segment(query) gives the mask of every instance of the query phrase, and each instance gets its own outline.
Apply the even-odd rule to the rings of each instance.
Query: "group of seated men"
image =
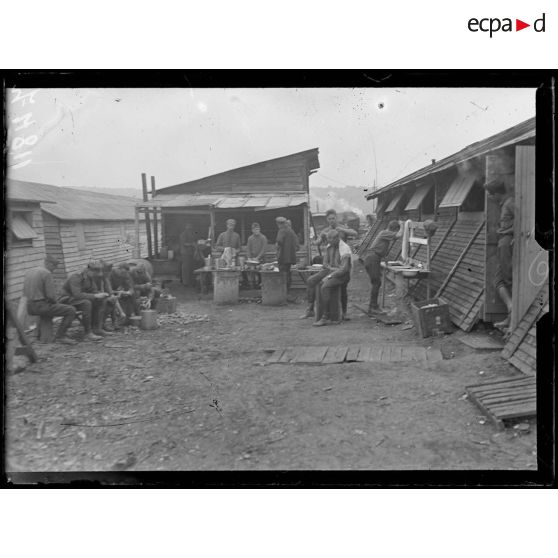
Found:
[[[86,340],[99,340],[111,334],[122,325],[130,325],[132,316],[139,314],[142,307],[154,306],[161,291],[154,286],[146,264],[141,261],[113,265],[100,260],[91,261],[84,270],[69,275],[63,284],[61,294],[56,293],[53,274],[59,263],[56,257],[47,255],[42,266],[27,272],[24,281],[23,295],[27,298],[27,314],[49,318],[60,316],[62,320],[54,337],[55,342],[74,344],[73,340],[67,337],[67,331],[79,311]],[[122,315],[123,321],[119,320],[118,314]]]

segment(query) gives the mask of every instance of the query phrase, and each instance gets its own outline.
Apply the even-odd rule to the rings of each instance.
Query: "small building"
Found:
[[[41,208],[41,204],[49,201],[37,195],[34,197],[13,192],[8,187],[7,196],[7,218],[5,266],[5,276],[4,291],[6,298],[10,301],[16,301],[22,293],[24,278],[27,271],[42,265],[46,254],[45,249],[44,227]]]
[[[84,190],[31,182],[7,179],[9,214],[15,216],[23,235],[23,223],[20,217],[22,204],[33,204],[33,209],[25,213],[24,218],[38,236],[32,240],[19,240],[19,244],[8,247],[8,277],[12,277],[11,292],[13,296],[19,297],[25,271],[41,262],[45,254],[50,254],[58,258],[60,263],[54,274],[56,283],[58,287],[70,273],[83,269],[91,259],[103,259],[111,263],[121,262],[132,258],[136,240],[134,221],[136,200],[132,198],[95,193]],[[146,234],[144,226],[139,238],[139,251],[142,257],[146,255]],[[19,256],[27,249],[24,260]],[[32,246],[34,253],[33,257],[28,249]]]
[[[300,242],[299,258],[310,257],[309,224],[309,176],[319,167],[318,152],[317,148],[249,165],[196,180],[159,189],[150,201],[138,203],[138,212],[155,216],[161,224],[162,234],[161,247],[178,253],[180,235],[186,222],[191,223],[197,240],[211,240],[212,246],[221,232],[226,231],[226,219],[233,218],[237,223],[236,231],[240,234],[243,251],[251,232],[251,223],[258,222],[264,235],[268,238],[268,250],[270,259],[275,252],[274,244],[277,233],[275,218],[281,216],[291,220],[293,229],[298,234]]]
[[[493,323],[503,319],[507,311],[495,289],[494,276],[497,265],[497,232],[500,211],[498,205],[485,194],[483,184],[487,180],[508,174],[515,177],[514,193],[516,207],[511,328],[514,333],[527,317],[531,321],[526,330],[532,330],[534,315],[538,315],[548,299],[548,254],[535,242],[535,117],[491,137],[473,144],[454,154],[417,171],[369,194],[366,199],[378,199],[377,213],[378,218],[359,248],[359,255],[364,254],[376,236],[391,219],[421,221],[433,218],[439,225],[431,241],[431,290],[449,303],[452,322],[467,332],[480,320]],[[425,279],[414,282],[409,291],[415,299],[426,299]],[[396,261],[401,255],[401,241],[396,241],[391,249],[387,259]],[[420,261],[426,248],[419,246],[412,256]],[[527,367],[534,371],[534,358]],[[533,342],[527,334],[521,338]]]

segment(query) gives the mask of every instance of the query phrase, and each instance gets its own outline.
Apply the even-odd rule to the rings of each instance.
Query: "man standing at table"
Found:
[[[402,235],[402,231],[399,221],[393,220],[389,222],[387,229],[380,232],[375,239],[363,260],[364,266],[370,279],[371,284],[371,288],[368,312],[370,314],[377,314],[382,312],[378,304],[378,297],[381,285],[382,277],[382,271],[381,262],[388,254],[393,242]]]
[[[233,219],[228,219],[226,222],[226,231],[220,234],[217,239],[215,246],[221,254],[228,248],[231,253],[233,262],[241,248],[241,242],[240,235],[234,231],[237,222]]]
[[[264,256],[267,245],[267,238],[261,233],[261,229],[259,223],[252,223],[252,234],[247,241],[247,258],[251,260],[256,260],[260,263],[264,261]],[[247,272],[248,281],[253,288],[257,287],[256,283],[259,278],[259,273],[251,272]]]
[[[288,226],[286,217],[276,217],[276,223],[278,228],[278,232],[276,240],[277,252],[277,260],[280,273],[281,272],[286,273],[287,287],[287,292],[289,291],[291,283],[291,266],[297,263],[296,253],[298,246],[298,240],[293,230]]]

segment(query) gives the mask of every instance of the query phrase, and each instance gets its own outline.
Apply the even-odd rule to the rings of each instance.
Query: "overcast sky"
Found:
[[[159,188],[318,146],[321,170],[310,178],[312,186],[347,185],[372,188],[375,180],[380,187],[423,166],[535,115],[535,89],[293,89],[40,89],[31,98],[18,99],[9,91],[8,104],[9,144],[12,154],[29,152],[24,158],[9,160],[9,175],[14,178],[71,187],[141,187],[141,172],[155,176]],[[28,126],[16,132],[12,119],[31,113]],[[34,145],[13,148],[23,143],[15,137],[34,136],[39,137]],[[29,160],[28,164],[12,171],[13,164]]]

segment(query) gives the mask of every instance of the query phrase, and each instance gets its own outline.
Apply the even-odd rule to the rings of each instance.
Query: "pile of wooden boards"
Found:
[[[466,391],[470,399],[501,429],[505,426],[505,421],[528,418],[536,415],[536,381],[534,377],[521,377],[517,378],[497,380],[467,387]]]

